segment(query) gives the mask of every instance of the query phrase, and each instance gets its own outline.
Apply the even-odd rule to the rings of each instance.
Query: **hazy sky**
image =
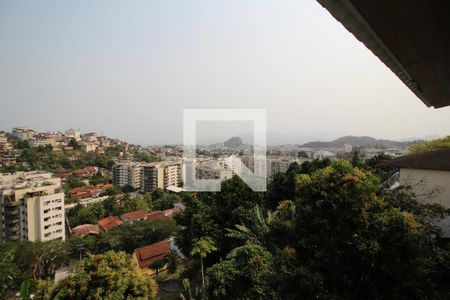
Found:
[[[268,130],[282,142],[302,142],[310,137],[327,139],[349,134],[391,139],[434,134],[441,135],[450,134],[450,108],[436,109],[428,108],[381,62],[315,1],[298,0],[246,1],[239,0],[207,1],[6,1],[0,0],[0,130],[10,130],[15,126],[26,126],[42,130],[63,130],[77,127],[83,132],[92,131],[142,144],[179,143],[182,138],[182,108],[267,108]]]

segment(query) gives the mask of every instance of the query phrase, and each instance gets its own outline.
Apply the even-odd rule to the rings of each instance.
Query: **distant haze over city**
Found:
[[[182,117],[184,108],[267,108],[268,144],[300,144],[312,141],[329,141],[346,135],[365,136],[394,140],[417,138],[432,135],[444,136],[450,133],[450,107],[439,109],[428,108],[374,55],[315,1],[280,1],[262,2],[256,1],[186,1],[166,2],[138,1],[128,2],[114,1],[102,2],[57,2],[43,1],[27,3],[3,0],[0,5],[0,129],[9,131],[12,127],[25,126],[42,131],[76,128],[83,132],[94,132],[144,145],[182,143]],[[228,132],[224,129],[210,135],[214,140],[222,141],[249,130]],[[203,137],[208,142],[208,132]]]

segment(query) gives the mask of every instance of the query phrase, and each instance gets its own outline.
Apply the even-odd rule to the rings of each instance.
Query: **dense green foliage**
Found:
[[[98,154],[94,152],[86,152],[79,150],[79,146],[74,147],[75,150],[60,152],[53,151],[51,146],[28,147],[28,142],[19,140],[14,138],[10,138],[10,142],[12,142],[13,147],[22,151],[20,155],[17,159],[17,162],[25,164],[25,167],[17,165],[14,169],[8,171],[37,170],[43,170],[51,172],[58,172],[71,171],[75,169],[80,169],[87,166],[95,166],[102,168],[110,169],[114,163],[112,159],[115,155],[117,151],[114,148],[108,149],[107,153],[103,154]]]
[[[164,260],[167,265],[167,269],[170,274],[173,274],[177,272],[180,267],[181,267],[183,262],[182,259],[178,253],[174,250],[170,250],[168,254],[164,257]]]
[[[273,259],[271,253],[261,246],[256,244],[249,243],[235,249],[227,255],[226,259],[212,266],[208,271],[209,279],[209,293],[210,299],[272,299],[276,295],[271,281],[274,275],[275,267],[273,264]]]
[[[17,258],[16,257],[16,249],[12,248],[2,248],[0,251],[0,296],[1,298],[5,297],[6,293],[8,289],[14,286],[15,281],[19,276],[19,268],[16,262]]]
[[[138,210],[142,210],[146,211],[150,209],[149,204],[151,205],[151,199],[138,196],[131,197],[128,193],[124,195],[117,195],[109,197],[102,202],[85,205],[87,206],[78,205],[69,211],[68,216],[69,223],[72,228],[82,224],[96,224],[101,219],[107,216],[119,216],[125,213]]]
[[[140,151],[136,151],[133,153],[134,159],[135,161],[142,162],[150,163],[156,161],[156,157],[146,152]]]
[[[104,214],[98,215],[93,208],[99,205],[95,204],[92,204],[87,206],[83,206],[79,204],[69,211],[68,218],[70,227],[72,228],[82,224],[96,224],[100,218],[103,218]]]
[[[47,242],[25,242],[11,243],[0,246],[0,296],[3,297],[6,291],[12,288],[19,289],[22,283],[31,278],[35,280],[39,278],[53,275],[56,269],[68,263],[69,257],[69,248],[67,243],[60,241],[51,241]]]
[[[172,208],[174,204],[181,201],[182,199],[180,195],[167,192],[166,192],[160,188],[156,188],[151,194],[151,200],[152,204],[151,207],[155,210],[163,210]],[[149,197],[150,193],[146,196]]]
[[[156,299],[158,287],[154,279],[143,274],[136,266],[129,255],[121,252],[108,251],[100,255],[90,255],[80,264],[76,267],[75,272],[66,279],[54,284],[52,280],[38,281],[35,299],[90,299],[94,300],[113,299]]]
[[[213,239],[219,251],[211,256],[224,256],[238,245],[238,243],[226,238],[226,228],[231,228],[236,224],[240,224],[249,221],[255,204],[262,204],[264,201],[264,194],[254,192],[237,177],[233,178],[223,183],[222,192],[208,193],[199,193],[197,197],[191,198],[184,213],[176,216],[178,224],[185,228],[178,239],[178,243],[185,253],[190,253],[193,241],[198,238],[209,237]]]
[[[383,169],[383,162],[390,158],[381,155],[368,162],[363,162],[356,156],[350,161],[317,160],[299,165],[294,163],[285,174],[277,174],[266,195],[252,192],[236,177],[224,183],[220,193],[203,193],[187,201],[187,209],[176,219],[183,227],[179,239],[185,253],[189,253],[193,242],[206,236],[214,240],[218,250],[206,257],[207,275],[209,284],[207,289],[210,299],[442,299],[449,295],[448,281],[450,277],[449,251],[439,237],[440,231],[431,222],[432,218],[446,215],[446,211],[437,205],[421,205],[406,188],[386,192],[380,183],[380,177],[386,176],[389,170]]]
[[[440,139],[433,140],[420,144],[413,144],[410,148],[411,153],[416,153],[430,151],[440,149],[449,149],[450,147],[450,136]]]
[[[123,195],[119,194],[120,190],[114,191],[110,190],[111,196],[106,199],[101,203],[89,204],[85,206],[79,205],[69,211],[68,218],[71,228],[83,224],[96,224],[98,220],[107,216],[119,216],[125,213],[138,210],[142,210],[146,211],[151,210],[163,210],[172,208],[175,203],[182,201],[181,195],[179,195],[166,192],[161,189],[157,189],[151,193],[147,193],[143,196],[140,195],[132,196],[128,193]],[[70,182],[76,182],[76,177],[73,177]]]
[[[77,236],[72,236],[69,240],[69,250],[73,258],[77,258],[80,254],[89,253],[101,253],[106,250],[123,251],[131,253],[137,248],[161,241],[170,237],[178,232],[178,228],[173,220],[167,219],[169,220],[159,220],[155,221],[149,220],[144,220],[136,222],[132,224],[124,224],[107,231],[102,231],[99,235],[93,236],[92,235],[81,238]]]
[[[178,228],[173,220],[159,220],[155,221],[147,220],[135,222],[132,224],[124,224],[109,231],[103,232],[98,236],[95,250],[98,252],[102,252],[106,249],[111,249],[117,251],[124,251],[130,254],[134,249],[164,240],[177,233]]]

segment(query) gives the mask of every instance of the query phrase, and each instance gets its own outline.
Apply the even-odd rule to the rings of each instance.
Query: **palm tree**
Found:
[[[296,207],[294,202],[290,200],[284,200],[279,203],[275,212],[269,211],[267,213],[267,217],[265,217],[262,208],[258,205],[254,207],[253,212],[250,216],[251,218],[250,226],[235,224],[236,229],[232,229],[226,228],[227,233],[226,236],[233,238],[260,244],[266,243],[266,247],[271,240],[267,238],[276,222],[280,223],[291,224],[295,217]]]
[[[204,238],[194,239],[193,242],[192,249],[190,254],[194,256],[200,256],[201,264],[202,286],[202,290],[204,296],[205,288],[204,269],[203,260],[208,254],[214,251],[217,251],[217,248],[213,239],[209,237],[202,237]]]
[[[268,212],[267,218],[265,218],[261,207],[259,206],[255,206],[253,212],[250,216],[251,216],[251,225],[252,226],[248,227],[244,225],[235,224],[236,229],[232,229],[226,228],[227,233],[226,236],[246,241],[250,240],[259,244],[265,240],[265,236],[270,232],[270,226],[273,221],[273,215],[271,211]]]

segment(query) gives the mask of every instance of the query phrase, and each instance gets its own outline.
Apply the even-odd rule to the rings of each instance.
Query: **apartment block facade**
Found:
[[[113,184],[119,186],[124,186],[129,185],[136,189],[141,189],[142,184],[142,180],[143,164],[134,162],[119,162],[114,165],[112,171]]]
[[[162,162],[146,164],[143,166],[142,181],[142,192],[150,192],[158,188],[166,189],[170,186],[182,187],[184,182],[184,164],[180,161],[176,161],[172,162]]]
[[[253,156],[242,156],[241,159],[244,165],[257,176],[262,177],[267,176],[267,180],[270,182],[277,173],[285,173],[288,169],[291,163],[296,162],[300,163],[304,160],[298,158],[276,157],[268,157],[264,159],[258,157],[254,158]]]
[[[0,245],[6,242],[21,241],[46,241],[58,239],[65,240],[65,226],[64,195],[61,186],[60,178],[53,177],[53,174],[34,171],[31,172],[20,172],[13,174],[0,174],[0,217],[1,221],[0,232]]]

